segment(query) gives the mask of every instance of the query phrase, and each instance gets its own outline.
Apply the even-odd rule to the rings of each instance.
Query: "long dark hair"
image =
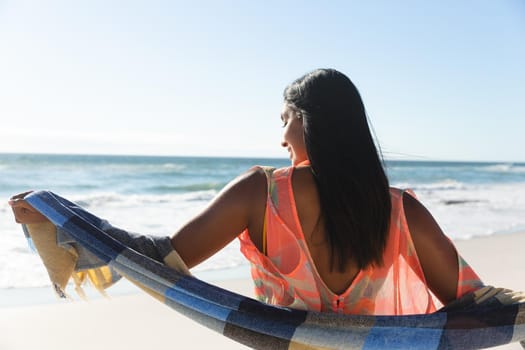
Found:
[[[302,116],[306,147],[312,170],[320,195],[321,221],[324,225],[332,253],[331,268],[335,266],[342,271],[350,259],[354,259],[360,269],[373,265],[382,266],[390,220],[391,204],[388,180],[384,170],[382,160],[370,131],[363,102],[357,89],[348,77],[334,69],[318,69],[303,76],[292,83],[284,90],[284,100]]]

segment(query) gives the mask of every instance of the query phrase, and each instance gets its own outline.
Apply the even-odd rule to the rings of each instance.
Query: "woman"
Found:
[[[365,110],[357,89],[345,75],[333,69],[320,69],[304,75],[286,88],[281,116],[284,128],[282,145],[289,151],[292,167],[280,169],[254,167],[227,185],[204,211],[183,226],[171,239],[171,245],[190,268],[205,260],[238,236],[241,243],[241,250],[251,263],[257,298],[272,304],[320,311],[361,314],[404,314],[433,312],[441,304],[445,304],[483,285],[478,277],[458,255],[431,215],[410,193],[390,188],[368,125]],[[23,223],[45,220],[23,200],[24,193],[10,200],[17,220]]]

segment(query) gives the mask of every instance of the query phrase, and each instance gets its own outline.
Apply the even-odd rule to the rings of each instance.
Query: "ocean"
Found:
[[[99,216],[106,218],[115,225],[133,231],[155,235],[169,235],[195,215],[230,181],[253,165],[268,165],[278,167],[290,165],[288,159],[179,157],[21,154],[0,154],[0,290],[15,289],[24,290],[50,285],[47,275],[37,255],[29,248],[20,228],[14,221],[7,200],[11,195],[30,189],[48,189],[76,202]],[[392,186],[413,189],[420,200],[431,212],[446,234],[454,240],[471,239],[481,236],[506,234],[525,230],[525,163],[506,163],[401,161],[386,161],[386,168]],[[210,276],[215,273],[223,276],[247,265],[239,250],[236,239],[220,252],[196,268],[197,273]]]

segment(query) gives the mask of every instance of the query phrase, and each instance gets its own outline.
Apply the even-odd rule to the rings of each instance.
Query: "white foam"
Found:
[[[445,179],[440,181],[429,183],[415,183],[399,182],[391,184],[393,187],[402,188],[410,188],[416,191],[425,191],[432,190],[430,191],[449,190],[461,190],[466,189],[467,185],[463,183],[453,179]]]
[[[520,164],[508,163],[502,163],[500,164],[490,165],[478,168],[478,170],[483,171],[498,173],[506,173],[525,174],[525,166]]]
[[[181,164],[170,163],[166,163],[162,165],[163,168],[168,169],[172,171],[181,171],[187,168],[185,165]]]
[[[176,206],[182,202],[191,201],[195,201],[210,200],[216,195],[217,191],[213,190],[204,190],[202,191],[198,191],[179,193],[157,194],[123,194],[115,192],[94,192],[87,194],[77,194],[65,195],[63,196],[78,204],[87,208],[94,207],[119,206],[117,207],[124,208],[134,206],[168,203]]]
[[[525,217],[524,213],[525,203],[525,184],[474,185],[470,185],[460,189],[451,188],[438,191],[422,190],[416,192],[420,200],[430,211],[450,237],[457,239],[462,239],[485,235],[497,234],[525,229]]]

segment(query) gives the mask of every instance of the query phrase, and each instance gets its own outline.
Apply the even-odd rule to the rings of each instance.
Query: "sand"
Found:
[[[145,294],[139,293],[135,295],[113,297],[109,299],[98,299],[87,302],[56,303],[30,306],[0,308],[0,350],[43,349],[73,349],[77,350],[88,349],[160,349],[164,348],[185,349],[245,349],[247,348],[226,338],[210,330],[179,314]],[[525,246],[525,233],[519,233],[454,242],[462,255],[478,273],[487,284],[525,291],[525,261],[522,250]],[[251,280],[228,280],[216,284],[249,296],[252,288]],[[515,343],[500,347],[497,349],[522,349],[520,345]]]

